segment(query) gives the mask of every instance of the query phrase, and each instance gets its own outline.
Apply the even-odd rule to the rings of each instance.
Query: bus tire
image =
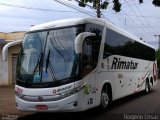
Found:
[[[151,76],[150,83],[150,92],[152,92],[153,84],[153,78]]]
[[[146,95],[150,93],[151,89],[150,87],[149,80],[146,80],[145,85],[145,93]]]
[[[109,97],[107,92],[102,91],[101,98],[101,107],[105,109],[108,107],[109,103]]]
[[[105,85],[102,90],[101,93],[101,97],[100,106],[99,106],[101,111],[106,111],[108,109],[111,99],[109,93],[109,91],[107,91],[107,85]]]

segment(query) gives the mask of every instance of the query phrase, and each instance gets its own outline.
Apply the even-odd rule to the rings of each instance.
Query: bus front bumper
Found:
[[[80,106],[81,106],[80,103],[81,100],[79,99],[78,94],[74,94],[74,95],[64,98],[60,100],[55,101],[35,102],[29,102],[22,99],[16,96],[16,107],[18,110],[25,111],[34,111],[36,112],[41,111],[48,112],[46,111],[51,112],[49,111],[56,112],[72,112],[81,111]]]

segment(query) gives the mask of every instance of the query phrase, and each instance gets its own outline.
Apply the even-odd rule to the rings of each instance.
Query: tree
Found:
[[[107,9],[107,8],[109,4],[109,0],[76,0],[74,1],[78,2],[79,6],[84,7],[86,7],[87,3],[93,4],[92,5],[92,7],[97,10],[97,18],[100,18],[101,16],[101,11],[99,10],[103,9]],[[112,0],[113,4],[113,10],[116,12],[120,12],[121,10],[121,2],[120,4],[119,0]],[[153,2],[152,3],[156,6],[160,7],[160,0],[153,0]],[[143,4],[143,0],[139,0],[140,5],[142,2]]]
[[[156,52],[157,65],[158,69],[158,74],[159,76],[158,77],[160,78],[160,50],[159,48]]]
[[[152,4],[154,4],[156,6],[160,7],[160,0],[153,0]]]
[[[159,70],[160,68],[160,50],[159,48],[156,52],[157,63]]]
[[[92,3],[92,7],[97,10],[97,16],[99,19],[101,14],[100,10],[103,9],[107,9],[107,8],[109,4],[109,0],[104,0],[103,2],[100,0],[76,0],[79,4],[79,6],[84,7],[88,4],[86,3]],[[113,6],[113,10],[116,10],[114,11],[119,12],[121,9],[121,2],[120,4],[119,0],[113,0],[114,5]]]

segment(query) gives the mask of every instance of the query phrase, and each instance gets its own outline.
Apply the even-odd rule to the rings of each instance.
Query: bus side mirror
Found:
[[[19,44],[23,43],[22,42],[22,40],[16,40],[18,41],[14,41],[7,44],[3,47],[2,54],[3,61],[7,61],[8,51],[9,47]]]
[[[88,32],[84,32],[82,33],[81,33],[76,37],[75,42],[75,50],[76,54],[78,54],[82,53],[82,47],[84,39],[89,36],[96,36],[96,34],[94,33]]]

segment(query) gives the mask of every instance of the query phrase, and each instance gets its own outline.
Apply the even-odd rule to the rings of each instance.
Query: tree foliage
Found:
[[[100,9],[107,9],[108,4],[109,6],[109,1],[111,0],[74,0],[78,2],[79,6],[84,7],[88,4],[87,3],[93,4],[92,5],[92,7],[95,9],[99,8]],[[113,10],[116,12],[120,12],[121,10],[121,5],[120,0],[112,0],[113,4]],[[153,0],[152,3],[154,5],[160,7],[160,0]],[[138,0],[140,4],[143,3],[143,0]],[[100,4],[98,4],[99,1]]]
[[[160,50],[159,48],[156,52],[157,65],[158,69],[158,78],[160,78]]]
[[[100,9],[107,9],[107,8],[109,4],[109,0],[104,0],[103,2],[100,0],[79,0],[80,1],[76,0],[77,1],[79,2],[79,6],[84,7],[85,7],[87,3],[92,3],[92,7],[95,9],[98,7],[100,7]],[[119,0],[113,0],[113,10],[116,10],[114,11],[119,12],[121,9],[121,2],[120,4]],[[97,5],[99,1],[100,1],[100,6],[97,6]]]
[[[160,70],[160,50],[159,48],[156,52],[157,64],[157,66]]]
[[[119,3],[119,0],[113,0],[114,5],[113,6],[113,10],[117,11],[115,12],[120,12],[121,10],[121,3]]]
[[[140,5],[142,2],[143,4],[143,0],[139,0]]]
[[[154,4],[156,6],[160,7],[160,0],[153,0],[152,4]]]

